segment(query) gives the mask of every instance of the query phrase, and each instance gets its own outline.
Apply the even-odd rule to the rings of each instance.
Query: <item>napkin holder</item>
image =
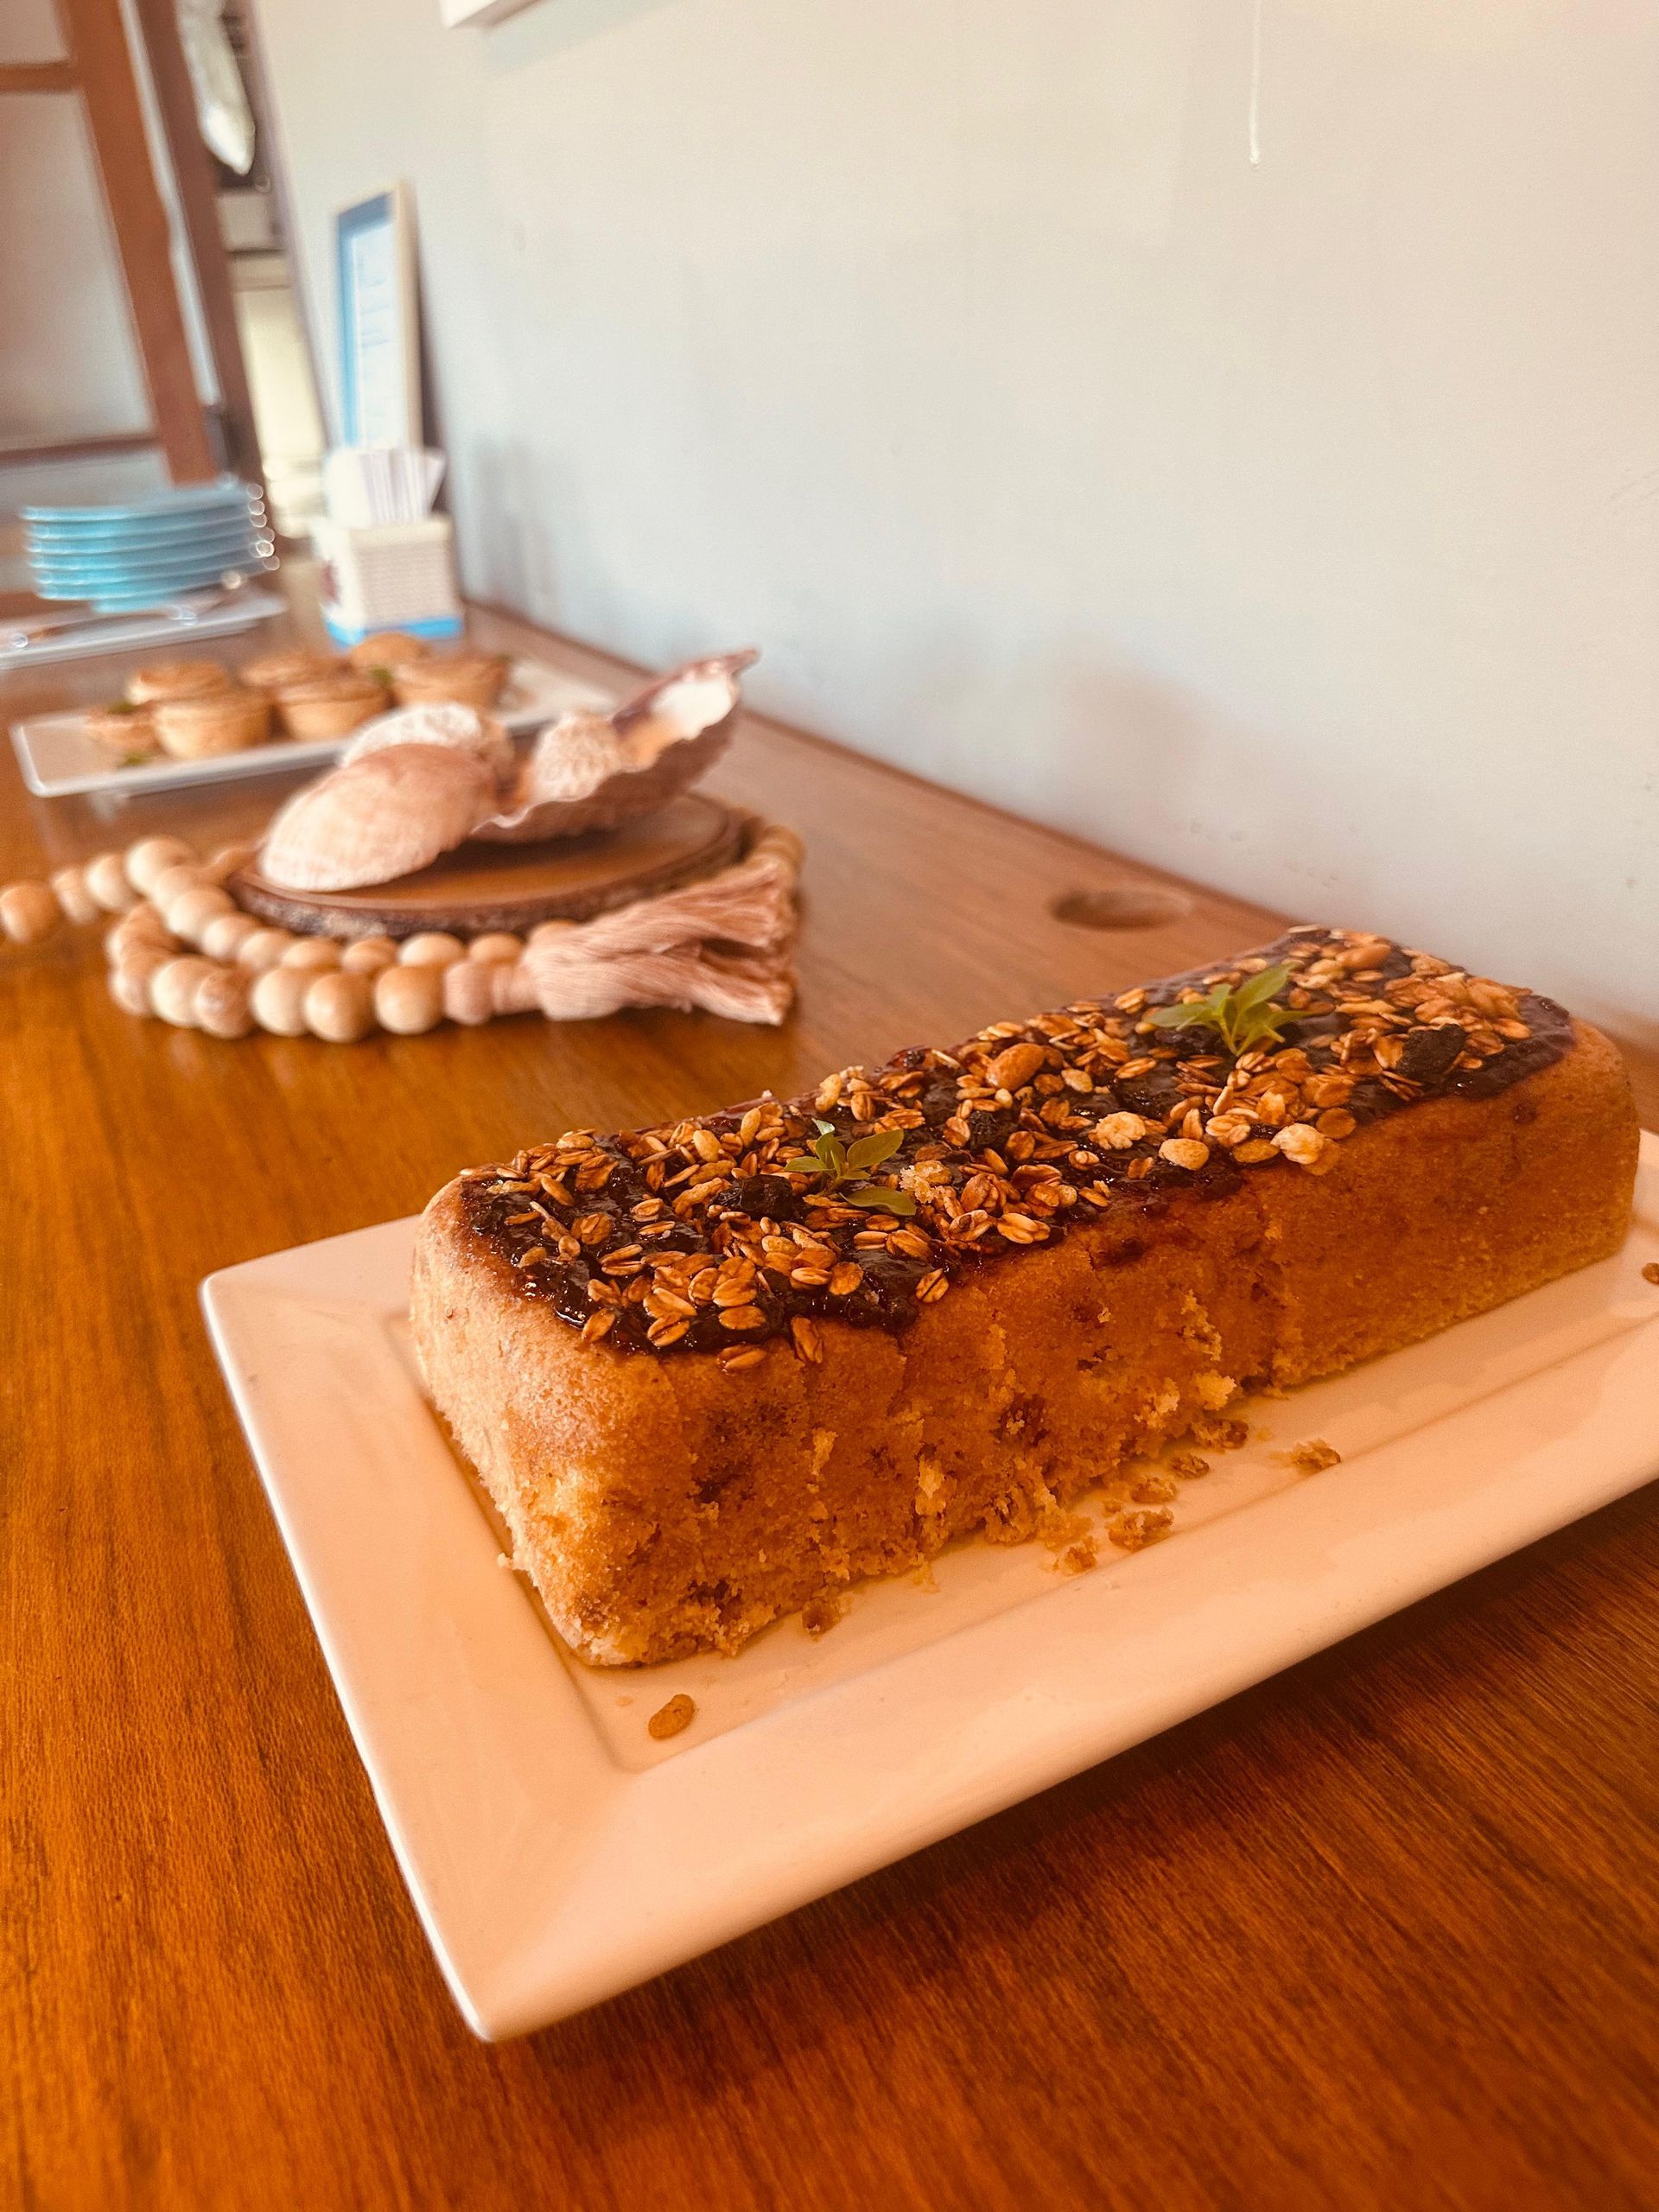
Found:
[[[455,588],[452,522],[447,516],[429,516],[419,521],[361,526],[321,518],[313,524],[313,543],[321,563],[320,592],[323,617],[331,638],[349,645],[378,632],[393,629],[427,638],[449,638],[462,633],[463,619]]]

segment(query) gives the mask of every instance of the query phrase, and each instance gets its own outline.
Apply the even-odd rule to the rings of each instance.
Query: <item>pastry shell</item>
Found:
[[[245,664],[238,672],[243,683],[276,695],[294,685],[321,680],[344,670],[345,664],[337,656],[325,652],[295,650],[266,655]]]
[[[346,670],[282,689],[275,703],[286,732],[296,740],[315,741],[345,735],[382,713],[387,702],[385,688],[369,677]]]
[[[391,670],[393,695],[399,707],[448,700],[486,710],[495,705],[505,686],[510,664],[507,655],[468,653],[445,657],[429,656],[397,662]]]
[[[156,664],[137,671],[127,684],[126,696],[130,704],[140,705],[169,700],[192,698],[234,688],[234,679],[220,663],[205,660],[183,660]]]
[[[136,707],[118,702],[88,710],[82,720],[82,731],[100,750],[119,764],[152,757],[160,751],[160,739],[156,727],[154,709],[148,706]]]
[[[229,687],[222,692],[160,702],[154,709],[155,726],[162,751],[175,758],[184,760],[207,758],[238,752],[266,742],[270,738],[271,709],[270,699],[262,692]]]
[[[346,658],[352,668],[360,672],[390,671],[399,665],[425,658],[429,650],[423,640],[405,632],[392,630],[372,634],[350,647]]]

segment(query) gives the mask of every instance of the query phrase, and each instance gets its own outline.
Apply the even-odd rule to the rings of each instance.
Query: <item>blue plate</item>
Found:
[[[273,539],[245,530],[235,536],[189,544],[164,554],[97,558],[29,556],[30,573],[56,582],[139,583],[217,565],[222,566],[267,555],[275,548]]]
[[[127,551],[164,550],[198,537],[267,527],[264,506],[240,504],[236,506],[155,524],[101,525],[94,529],[77,530],[54,524],[29,526],[25,534],[29,547],[45,553],[98,555]]]
[[[146,568],[191,561],[207,554],[272,537],[269,524],[258,525],[243,524],[232,531],[198,533],[171,544],[134,549],[117,548],[71,549],[29,543],[24,550],[30,565],[48,569],[105,569],[114,567]]]
[[[229,575],[259,575],[274,563],[259,560],[229,562],[224,568],[197,570],[197,575],[171,575],[98,584],[35,584],[35,594],[41,600],[86,600],[100,606],[118,599],[132,606],[154,606],[161,600],[177,600],[196,591],[212,591]]]
[[[257,488],[227,474],[209,484],[174,486],[148,496],[144,500],[124,505],[87,505],[24,507],[20,512],[25,523],[63,524],[121,523],[139,522],[202,512],[257,496]]]
[[[114,613],[165,608],[175,601],[218,584],[218,573],[202,582],[182,587],[157,588],[152,585],[130,591],[78,591],[48,590],[37,587],[37,594],[45,601],[88,605],[94,612]],[[277,565],[274,563],[250,563],[238,572],[248,575],[269,572]]]

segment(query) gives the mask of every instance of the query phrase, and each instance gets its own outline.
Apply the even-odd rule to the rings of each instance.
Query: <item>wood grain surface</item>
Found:
[[[497,2050],[468,2037],[428,1955],[202,1331],[195,1287],[212,1268],[413,1211],[454,1169],[575,1123],[621,1124],[798,1085],[823,1068],[1188,964],[1253,941],[1277,920],[752,719],[714,779],[717,790],[805,831],[807,898],[799,1009],[777,1031],[659,1013],[558,1028],[532,1018],[351,1047],[265,1038],[226,1045],[118,1013],[92,934],[0,960],[0,1135],[5,1161],[0,1727],[4,1996],[0,2202],[30,2208],[753,2208],[1650,2206],[1655,2174],[1659,1486],[1637,1495],[1125,1757],[569,2024]],[[282,782],[125,803],[31,802],[0,763],[0,879],[35,873],[162,825],[207,838],[246,830],[283,791]],[[129,664],[105,658],[0,691],[8,715],[105,696]],[[1173,894],[1127,902],[1162,918],[1137,929],[1090,931],[1053,918],[1056,897],[1116,886]],[[477,634],[614,680],[618,664],[484,616]],[[271,649],[269,628],[227,648],[232,658]],[[1659,1065],[1638,1065],[1650,1121]]]

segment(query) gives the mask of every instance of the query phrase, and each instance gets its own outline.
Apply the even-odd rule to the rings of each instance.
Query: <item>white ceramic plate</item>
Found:
[[[199,760],[154,760],[130,767],[114,767],[84,731],[82,714],[76,711],[28,719],[12,725],[10,735],[28,789],[41,797],[153,791],[327,764],[337,757],[349,741],[346,737],[307,742],[278,741],[233,753]],[[531,731],[573,709],[610,703],[611,694],[536,661],[515,661],[496,715],[514,732]]]
[[[186,594],[161,607],[116,615],[95,615],[91,610],[15,622],[0,620],[0,677],[11,671],[30,671],[41,663],[130,651],[153,644],[188,648],[207,636],[235,633],[283,613],[285,602],[277,594],[246,584],[225,592]]]
[[[1659,1472],[1659,1291],[1639,1271],[1659,1254],[1659,1137],[1644,1136],[1637,1224],[1621,1255],[1385,1360],[1248,1411],[1253,1442],[1182,1491],[1172,1538],[1066,1578],[1040,1547],[962,1546],[938,1560],[931,1588],[907,1576],[862,1588],[837,1626],[815,1643],[795,1620],[777,1624],[734,1660],[701,1659],[642,1671],[586,1669],[556,1641],[515,1573],[419,1389],[404,1314],[413,1222],[398,1222],[224,1270],[203,1286],[210,1329],[408,1885],[458,2005],[480,2037],[505,2038],[588,2006],[1103,1759],[1619,1497]],[[648,1737],[647,1717],[682,1690],[698,1706],[691,1727],[664,1744]],[[1274,1455],[1315,1437],[1342,1452],[1342,1465],[1302,1478]]]

